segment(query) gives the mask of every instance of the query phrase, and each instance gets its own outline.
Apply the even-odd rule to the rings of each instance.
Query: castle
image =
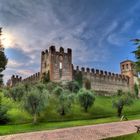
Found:
[[[132,61],[128,60],[124,61],[120,63],[121,74],[114,74],[114,73],[96,69],[91,69],[82,67],[80,70],[78,65],[75,69],[73,66],[72,61],[72,51],[69,47],[65,53],[64,48],[60,47],[59,51],[56,51],[56,50],[55,46],[50,46],[49,49],[41,52],[41,71],[27,78],[23,79],[17,75],[18,76],[13,75],[9,81],[8,79],[7,85],[10,86],[14,86],[18,83],[22,82],[23,83],[34,83],[42,80],[45,75],[49,76],[50,81],[54,82],[69,81],[75,80],[77,81],[81,81],[82,87],[86,86],[87,82],[93,90],[111,93],[115,92],[118,90],[129,91],[133,91],[135,82],[137,85],[138,83],[138,75],[135,70],[134,68],[134,64]]]

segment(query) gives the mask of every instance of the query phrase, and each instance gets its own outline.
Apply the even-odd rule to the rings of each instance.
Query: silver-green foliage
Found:
[[[33,123],[36,123],[37,121],[37,115],[47,107],[48,99],[48,91],[44,89],[41,90],[36,87],[35,87],[33,88],[32,88],[24,98],[24,102],[23,103],[24,107],[33,117]]]
[[[78,96],[79,102],[82,108],[83,107],[86,113],[88,111],[88,107],[89,108],[93,105],[95,100],[95,96],[94,96],[93,92],[89,91],[91,90],[82,89],[78,92]]]
[[[118,97],[116,100],[113,100],[113,107],[117,108],[117,113],[118,117],[121,117],[124,106],[128,106],[132,104],[133,102],[132,98],[124,93],[123,95],[119,96]]]
[[[74,103],[74,101],[75,95],[71,93],[67,90],[63,90],[61,94],[58,98],[58,104],[59,102],[58,110],[59,114],[63,116],[63,115],[67,115],[65,114],[70,111],[72,103]]]

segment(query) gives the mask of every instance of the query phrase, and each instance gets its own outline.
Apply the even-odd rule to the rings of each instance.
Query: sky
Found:
[[[39,71],[40,71],[40,54],[42,50],[46,50],[51,45],[55,45],[57,49],[61,46],[65,48],[72,48],[73,52],[73,62],[74,66],[86,67],[105,70],[117,73],[120,73],[120,69],[119,65],[121,61],[128,59],[133,60],[135,59],[134,55],[132,52],[136,48],[131,40],[135,38],[140,38],[140,0],[0,0],[0,26],[3,27],[3,32],[2,41],[5,48],[5,52],[9,60],[8,63],[7,68],[4,72],[5,76],[4,77],[5,81],[9,79],[13,74],[20,75],[24,78],[29,76]]]

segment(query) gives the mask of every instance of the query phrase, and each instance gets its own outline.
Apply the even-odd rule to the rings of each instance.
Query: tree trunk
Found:
[[[121,117],[122,113],[122,111],[123,107],[118,107],[118,117]]]
[[[65,109],[63,107],[62,110],[61,115],[64,116],[65,114]]]
[[[36,124],[37,122],[37,114],[35,113],[33,117],[33,124]]]
[[[86,105],[85,110],[86,114],[88,111],[88,107]]]

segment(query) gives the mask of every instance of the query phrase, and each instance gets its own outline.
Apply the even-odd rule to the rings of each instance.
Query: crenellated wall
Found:
[[[23,78],[17,75],[15,76],[16,75],[12,75],[11,80],[10,78],[7,82],[7,86],[9,87],[12,87],[20,83],[34,83],[40,81],[40,72],[36,73],[24,79],[21,79]]]
[[[11,79],[9,81],[8,79],[7,85],[10,86],[14,86],[19,83],[22,82],[22,77],[17,75],[12,75]]]
[[[56,50],[55,46],[50,46],[49,49],[50,50],[42,51],[41,56],[41,77],[42,79],[44,75],[48,73],[49,70],[49,72],[50,80],[55,82],[59,82],[63,80],[64,81],[71,81],[72,79],[72,50],[68,48],[66,52],[65,51],[63,47],[60,47],[58,51]]]
[[[40,72],[39,72],[37,73],[36,73],[22,80],[22,83],[34,83],[40,81]]]
[[[78,65],[75,70],[74,68],[73,74],[74,76],[74,80],[76,77],[77,73],[81,73],[82,77],[83,85],[84,87],[87,80],[90,82],[91,86],[91,88],[95,90],[96,91],[100,91],[113,92],[117,92],[117,90],[121,90],[120,89],[124,91],[128,91],[129,89],[129,77],[124,75],[118,74],[113,73],[101,70],[95,69],[86,68],[82,67],[80,70]]]
[[[136,80],[138,80],[138,77],[136,72],[135,71],[133,62],[129,60],[124,61],[120,63],[121,69],[121,74],[117,74],[110,72],[105,71],[92,68],[93,69],[81,67],[80,69],[78,65],[75,69],[72,64],[72,50],[68,48],[66,52],[65,52],[63,47],[60,47],[58,51],[56,50],[55,46],[51,46],[46,50],[41,52],[41,71],[26,78],[22,80],[22,77],[16,76],[13,75],[9,81],[8,80],[7,85],[13,86],[20,82],[25,83],[35,83],[35,82],[43,80],[44,76],[48,74],[50,81],[56,82],[67,81],[77,80],[81,86],[85,87],[86,85],[87,87],[87,82],[89,83],[91,88],[96,91],[102,91],[110,93],[112,92],[116,92],[119,90],[127,91],[129,90],[133,92],[133,88]]]

